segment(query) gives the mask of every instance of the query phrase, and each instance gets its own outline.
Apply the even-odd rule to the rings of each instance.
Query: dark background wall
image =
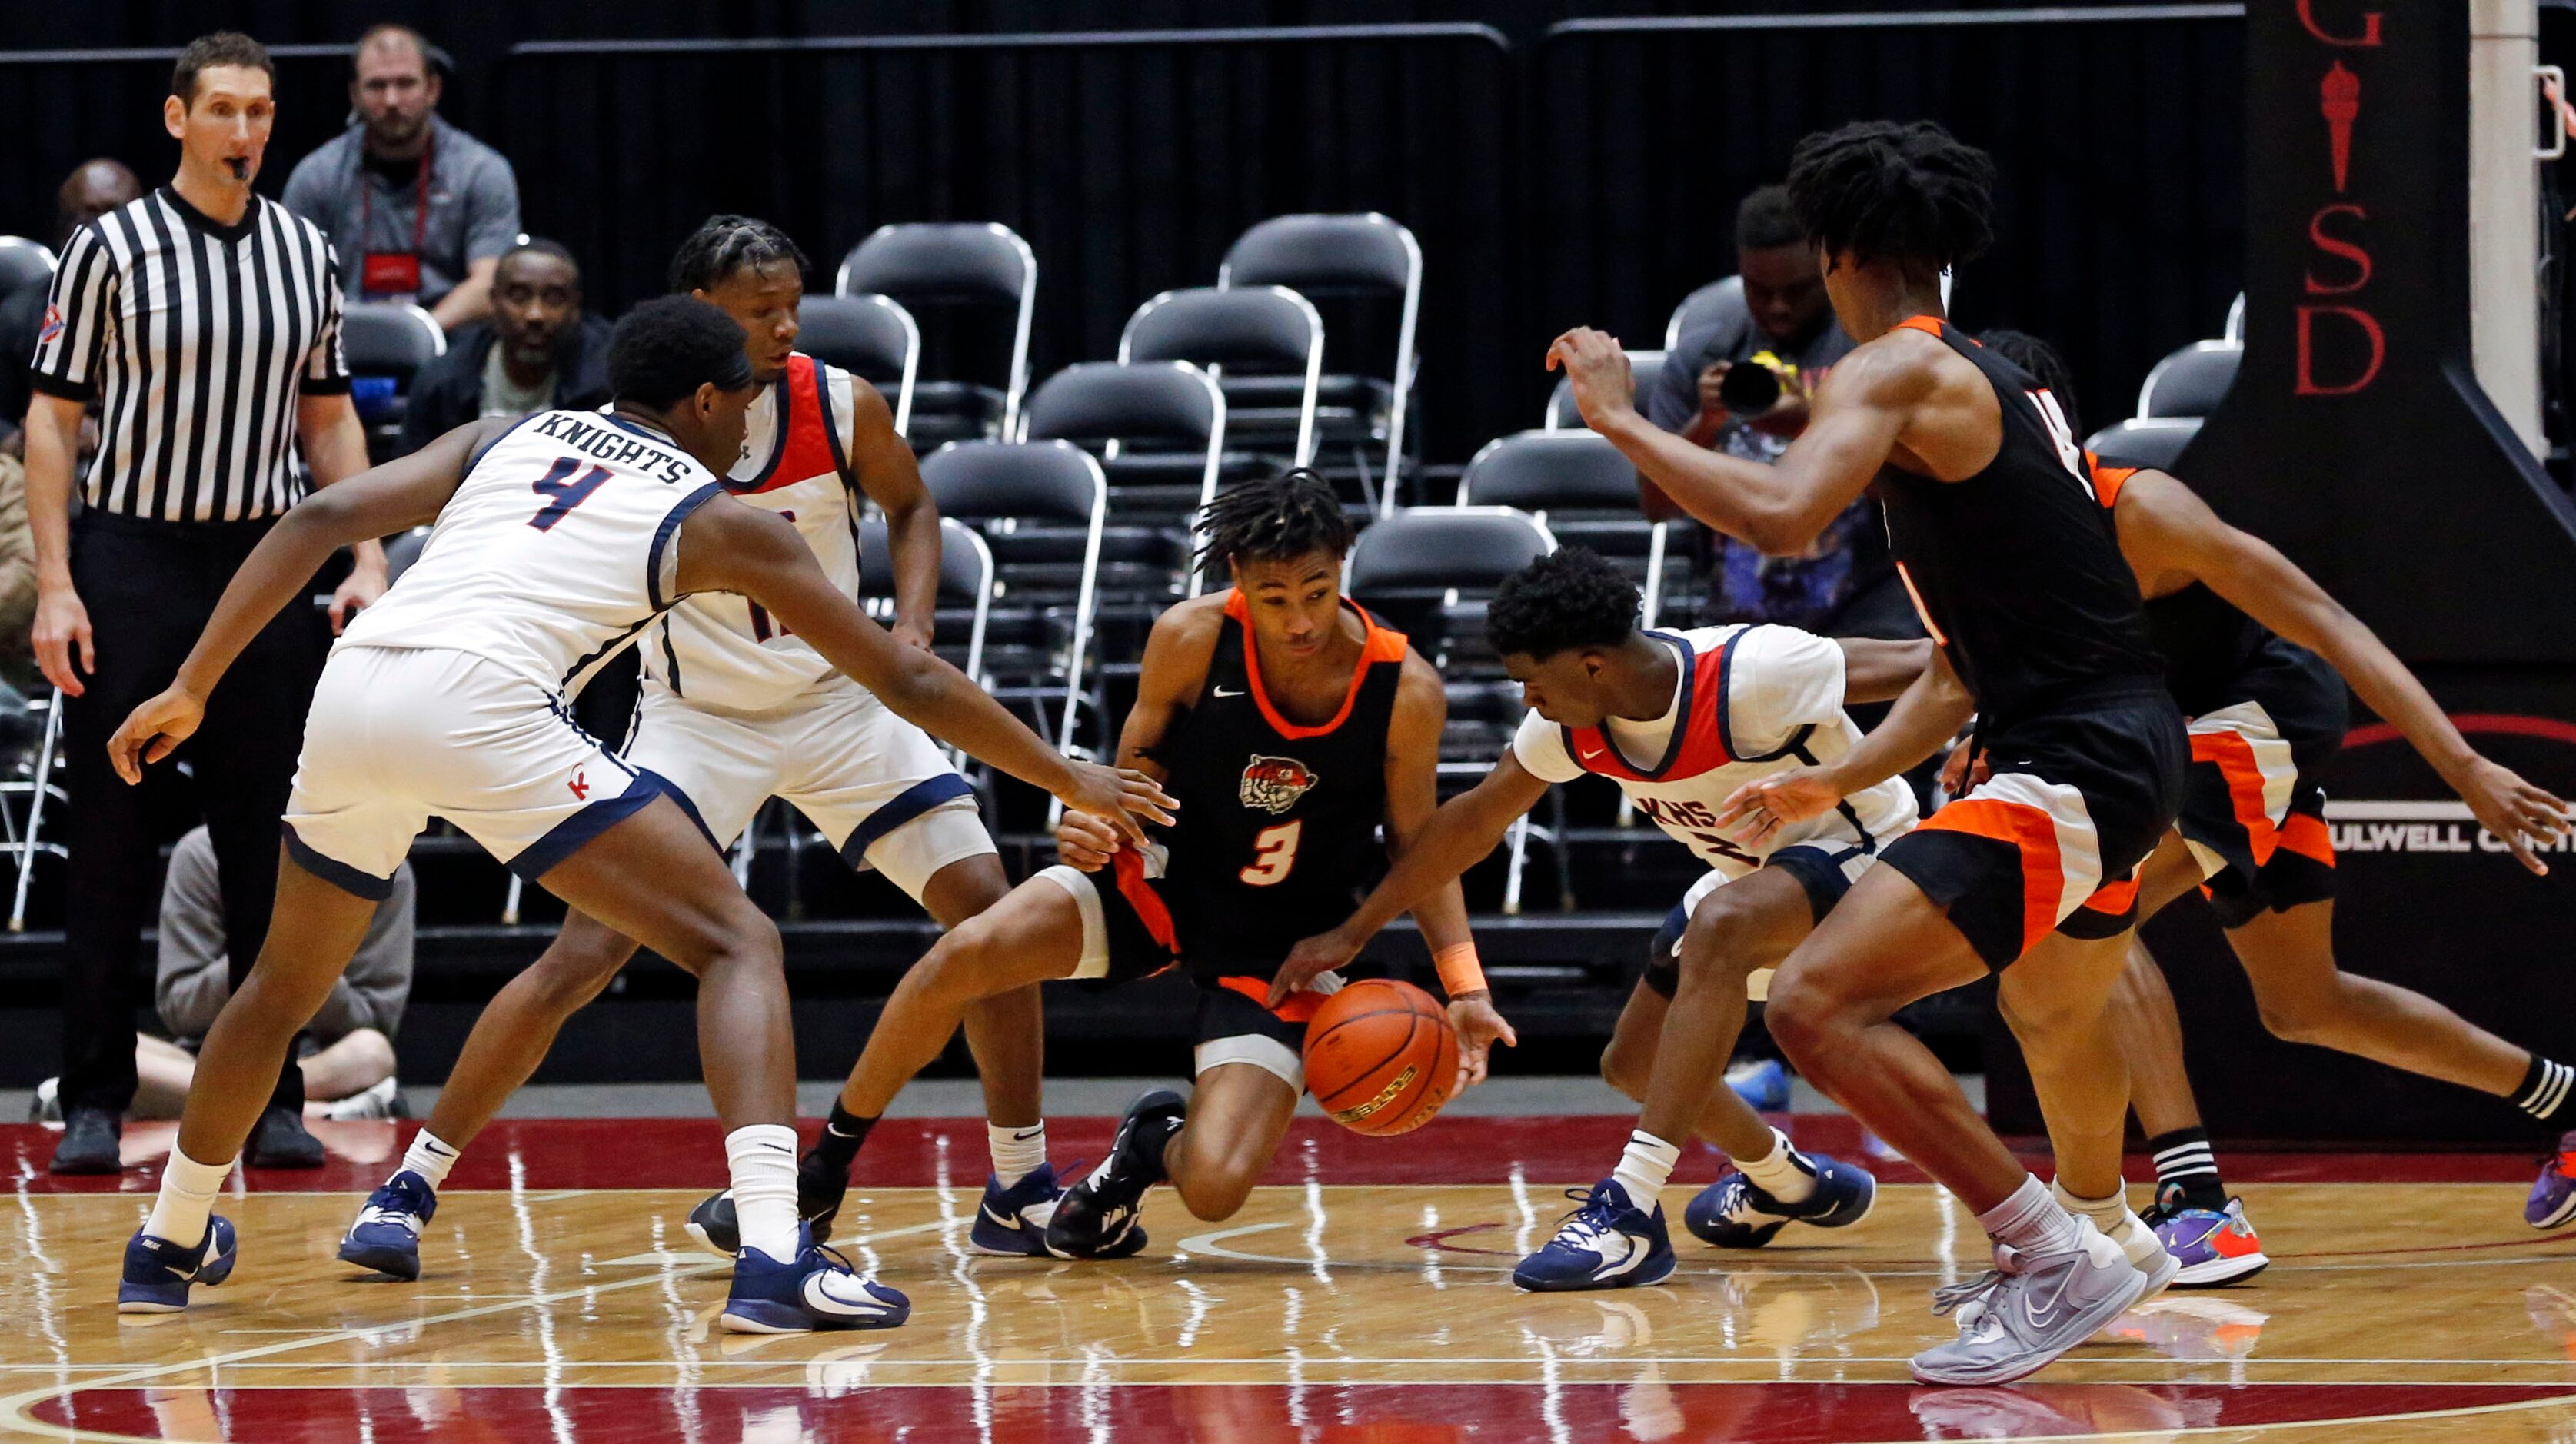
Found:
[[[240,25],[276,46],[341,46],[377,16],[419,23],[458,60],[445,112],[514,159],[530,230],[567,241],[589,268],[594,302],[615,309],[656,290],[676,239],[711,210],[739,209],[776,218],[808,247],[825,286],[837,258],[878,223],[917,219],[1000,219],[1030,239],[1042,263],[1036,369],[1111,355],[1128,311],[1158,289],[1210,281],[1227,242],[1254,219],[1288,210],[1382,209],[1413,226],[1427,252],[1422,431],[1431,460],[1461,461],[1488,437],[1533,423],[1550,383],[1537,362],[1557,329],[1588,321],[1652,347],[1674,302],[1731,266],[1730,214],[1744,190],[1780,175],[1798,135],[1857,117],[1936,118],[1996,152],[2004,173],[1994,253],[1962,277],[1961,319],[2038,330],[2069,350],[2096,417],[2123,415],[2145,369],[2172,346],[2217,332],[2242,268],[2242,21],[2218,6],[2188,7],[2198,18],[2035,24],[1550,35],[1569,18],[1683,13],[1673,4],[1580,5],[1531,0],[1118,0],[718,4],[657,0],[606,7],[537,0],[331,5],[243,2],[0,7],[0,50],[168,47],[217,24]],[[173,153],[157,122],[165,59],[61,59],[0,69],[0,230],[47,234],[52,186],[82,157],[112,154],[158,181]],[[1473,21],[1492,34],[1360,40],[739,53],[704,46],[648,56],[509,54],[526,42],[631,38],[750,39]],[[299,156],[342,123],[346,62],[325,51],[284,58],[279,133],[261,184],[274,194]],[[1693,14],[1903,9],[1901,5],[1734,3],[1692,5]],[[1369,326],[1336,325],[1335,342],[1376,353],[1392,340]],[[933,330],[934,364],[946,344],[974,363],[971,335]]]

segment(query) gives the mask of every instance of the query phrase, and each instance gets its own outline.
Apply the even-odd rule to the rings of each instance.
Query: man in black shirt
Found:
[[[491,320],[467,325],[454,335],[446,352],[416,377],[406,408],[398,454],[410,454],[451,429],[488,415],[525,415],[548,408],[595,410],[610,400],[605,361],[610,322],[584,312],[579,268],[565,248],[549,239],[522,242],[501,257],[493,275]]]

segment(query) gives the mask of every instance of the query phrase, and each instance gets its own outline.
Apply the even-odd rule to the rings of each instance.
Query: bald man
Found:
[[[30,399],[27,373],[46,301],[46,288],[38,284],[0,295],[0,451],[20,455],[24,444],[21,432]],[[72,171],[57,191],[57,224],[51,241],[58,252],[74,229],[138,198],[143,190],[134,172],[118,161],[101,158],[83,162]],[[17,633],[24,633],[24,615],[0,601],[0,631],[13,621]]]

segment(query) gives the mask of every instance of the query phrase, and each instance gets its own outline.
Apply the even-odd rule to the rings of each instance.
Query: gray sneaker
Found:
[[[2148,1293],[2150,1277],[2129,1262],[2121,1249],[2085,1218],[2077,1217],[2077,1246],[2063,1252],[2034,1256],[2000,1243],[1994,1247],[1995,1270],[1976,1280],[1935,1290],[1934,1314],[1956,1316],[1958,1338],[1916,1355],[1911,1362],[1912,1377],[1925,1384],[1999,1385],[2030,1375],[2080,1343]]]

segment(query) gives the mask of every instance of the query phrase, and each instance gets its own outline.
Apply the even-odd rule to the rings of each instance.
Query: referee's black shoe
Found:
[[[64,1133],[48,1165],[48,1172],[60,1175],[106,1175],[121,1172],[120,1115],[104,1109],[76,1107],[66,1112]]]
[[[263,1112],[246,1146],[244,1160],[248,1166],[264,1168],[309,1169],[321,1167],[325,1160],[324,1147],[305,1127],[298,1110],[273,1105]]]

